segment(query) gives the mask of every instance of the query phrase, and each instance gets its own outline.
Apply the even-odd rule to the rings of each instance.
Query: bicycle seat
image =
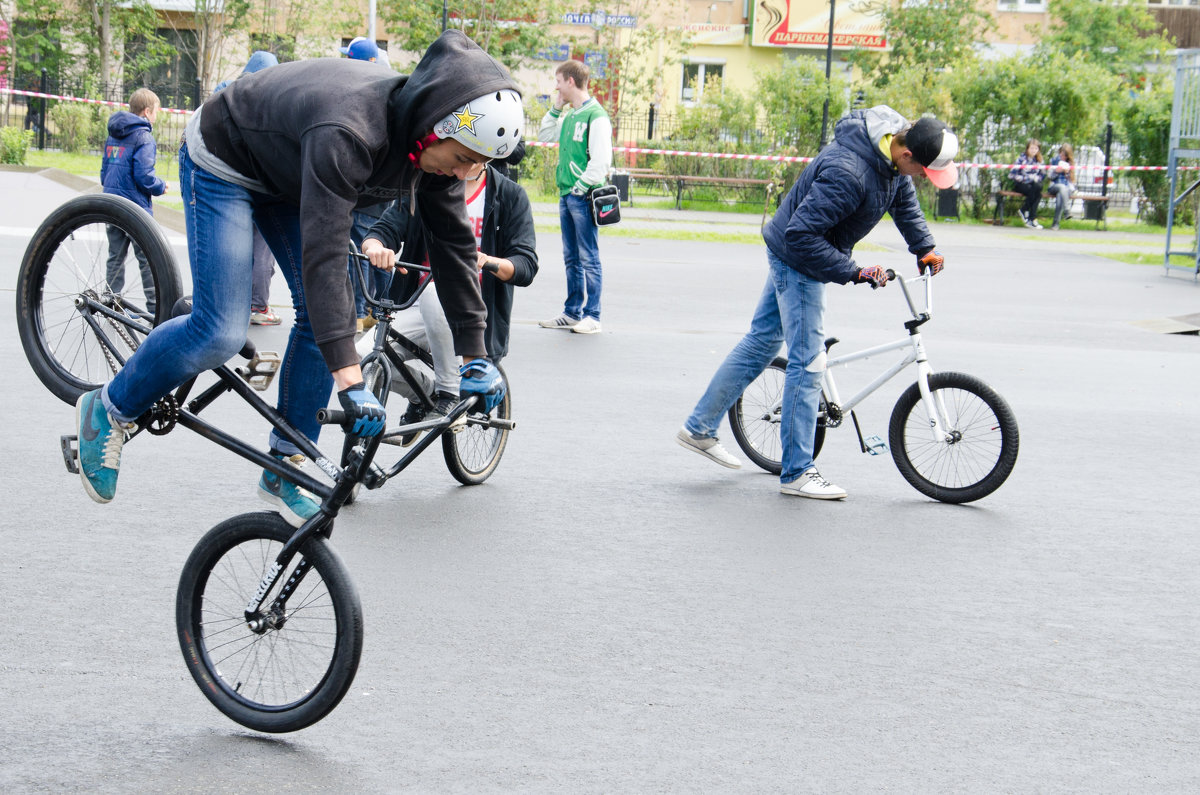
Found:
[[[832,347],[840,341],[837,337],[827,337],[824,342],[824,348],[827,353]]]

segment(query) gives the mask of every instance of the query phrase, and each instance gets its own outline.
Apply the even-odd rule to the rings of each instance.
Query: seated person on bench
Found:
[[[485,346],[492,361],[498,364],[507,352],[514,287],[530,285],[539,270],[531,205],[524,190],[489,164],[464,181],[467,215],[475,230],[478,248],[477,266],[481,271],[481,290],[487,311]],[[431,351],[434,361],[437,415],[445,416],[459,400],[458,358],[454,352],[450,330],[434,285],[430,284],[414,306],[396,317],[395,329]],[[425,236],[419,217],[406,196],[388,208],[364,239],[361,252],[377,267],[390,266],[399,249],[405,261],[422,262],[426,259]],[[427,419],[424,405],[412,400],[400,423],[411,424]],[[396,301],[412,286],[399,276],[393,279],[391,297]],[[415,442],[418,433],[402,437],[406,446]],[[393,388],[404,385],[403,379],[394,375]],[[495,266],[495,272],[481,270],[488,264]]]

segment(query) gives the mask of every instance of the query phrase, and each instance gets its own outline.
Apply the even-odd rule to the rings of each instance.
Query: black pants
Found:
[[[1036,215],[1038,205],[1042,195],[1042,188],[1041,183],[1034,183],[1014,182],[1014,189],[1026,197],[1022,206],[1021,210],[1026,219],[1033,221]]]

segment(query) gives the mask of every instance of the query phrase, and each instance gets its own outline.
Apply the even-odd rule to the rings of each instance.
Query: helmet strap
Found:
[[[431,133],[414,142],[414,147],[408,155],[411,162],[415,165],[419,166],[419,161],[422,153],[425,148],[435,143],[439,140],[435,133]]]

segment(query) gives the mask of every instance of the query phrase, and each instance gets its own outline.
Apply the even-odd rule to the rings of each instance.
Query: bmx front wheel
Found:
[[[455,433],[452,429],[444,432],[442,437],[443,451],[448,470],[462,485],[478,485],[487,480],[496,469],[505,449],[510,431],[505,428],[469,423]],[[512,416],[512,397],[511,386],[503,369],[498,366],[507,388],[504,398],[489,414],[493,419],[510,420]]]
[[[275,512],[238,515],[216,526],[203,537],[186,561],[178,588],[176,610],[177,631],[186,665],[202,692],[217,709],[236,722],[254,730],[273,733],[299,730],[321,720],[338,704],[351,685],[357,669],[363,643],[363,620],[359,598],[339,558],[321,534],[309,538],[280,572],[271,590],[259,599],[258,590],[294,529]],[[291,593],[284,599],[279,598],[286,587]],[[262,605],[254,614],[247,614],[256,605]]]
[[[903,477],[918,491],[933,499],[950,503],[964,503],[980,499],[992,493],[1004,483],[1015,465],[1019,444],[1018,426],[1012,410],[1000,395],[979,379],[962,373],[946,372],[929,376],[929,390],[943,429],[943,439],[934,439],[918,386],[915,382],[902,394],[894,408],[889,425],[889,443],[894,461]]]

